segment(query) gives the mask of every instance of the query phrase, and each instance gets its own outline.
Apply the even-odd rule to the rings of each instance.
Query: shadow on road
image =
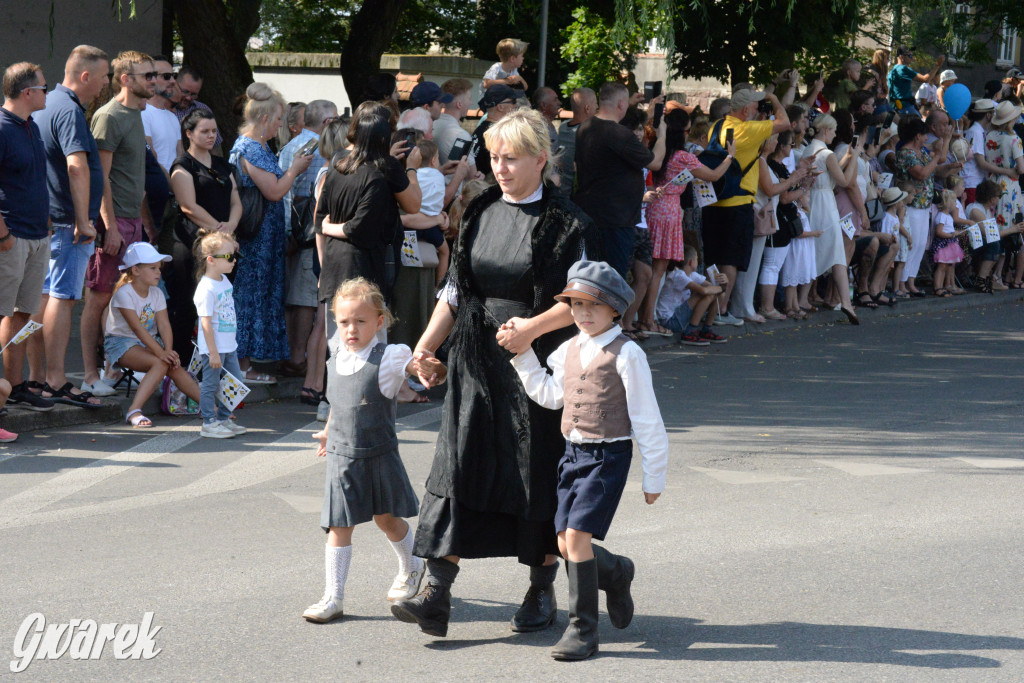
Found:
[[[626,651],[605,649],[598,656],[617,658],[738,662],[833,662],[893,665],[933,669],[997,668],[1003,665],[997,658],[972,653],[976,651],[1024,650],[1024,638],[976,635],[936,631],[868,626],[818,624],[787,622],[739,625],[708,625],[692,618],[637,614],[628,629],[620,631],[613,629],[602,611],[600,629],[603,646],[627,643],[632,647]],[[430,650],[451,651],[500,643],[537,647],[551,647],[558,641],[566,625],[566,617],[563,609],[553,628],[533,633],[512,633],[496,638],[462,639],[455,638],[437,639],[425,644]],[[457,635],[461,627],[473,622],[504,622],[514,614],[517,605],[488,601],[454,599],[450,635]]]

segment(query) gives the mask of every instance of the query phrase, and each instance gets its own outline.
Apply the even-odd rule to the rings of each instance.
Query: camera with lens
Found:
[[[771,115],[774,113],[774,109],[773,104],[767,100],[763,100],[758,103],[757,111],[766,115]]]

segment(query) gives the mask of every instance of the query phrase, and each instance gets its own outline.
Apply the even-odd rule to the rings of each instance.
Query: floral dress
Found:
[[[702,166],[699,160],[691,153],[679,149],[673,154],[662,177],[663,195],[649,204],[647,208],[647,221],[653,248],[654,259],[683,260],[684,256],[683,215],[679,196],[687,189],[687,184],[679,185],[669,182],[684,170],[693,170]]]
[[[1006,169],[1015,167],[1017,159],[1024,155],[1021,138],[1011,131],[991,130],[986,134],[985,147],[985,159],[991,163]],[[995,218],[1000,229],[1012,224],[1017,213],[1024,210],[1024,200],[1021,196],[1021,188],[1018,180],[1004,175],[991,174],[989,179],[1001,185],[1002,193],[996,207]],[[1007,236],[1002,239],[1004,248],[1013,253],[1018,252],[1017,240],[1009,239],[1014,236]]]
[[[282,201],[269,201],[264,198],[264,217],[261,229],[253,239],[240,244],[239,251],[241,258],[235,271],[233,281],[237,326],[236,336],[238,357],[266,360],[279,360],[288,358],[290,354],[285,324],[284,307],[286,231]],[[275,155],[263,144],[244,136],[238,136],[230,153],[229,161],[237,167],[243,157],[250,166],[272,173],[279,178],[283,175]],[[252,179],[238,168],[242,187],[254,186]]]
[[[913,191],[907,203],[908,208],[927,209],[931,207],[934,191],[933,176],[929,176],[922,180],[915,179],[910,173],[910,168],[917,166],[927,166],[931,161],[930,153],[924,148],[919,152],[908,148],[902,148],[896,155],[896,180],[911,183],[913,187]]]

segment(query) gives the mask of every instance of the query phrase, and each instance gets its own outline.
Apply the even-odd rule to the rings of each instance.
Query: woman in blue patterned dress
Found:
[[[290,189],[296,177],[308,168],[312,156],[297,156],[287,172],[282,172],[275,156],[267,146],[266,141],[276,136],[282,123],[285,102],[279,93],[262,83],[253,83],[246,91],[247,99],[243,113],[244,121],[230,154],[229,161],[239,168],[242,187],[257,187],[265,198],[263,223],[256,237],[239,245],[241,257],[233,282],[237,324],[236,335],[240,367],[245,371],[245,383],[272,383],[275,378],[249,369],[249,359],[278,360],[289,358],[290,354],[285,325],[284,305],[285,261],[287,233],[282,199]]]

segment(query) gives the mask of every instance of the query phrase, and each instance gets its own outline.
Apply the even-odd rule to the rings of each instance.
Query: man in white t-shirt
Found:
[[[171,109],[172,101],[175,96],[176,82],[172,65],[165,57],[157,56],[154,60],[154,68],[157,74],[155,94],[147,102],[141,113],[147,144],[165,173],[169,173],[175,159],[183,153],[181,123]]]
[[[453,146],[457,140],[462,140],[468,144],[472,142],[472,135],[461,126],[460,121],[465,117],[472,100],[472,82],[462,78],[453,78],[442,84],[441,89],[444,93],[451,96],[451,100],[442,104],[442,113],[432,124],[433,138],[438,147],[440,164],[444,165],[448,161]]]

